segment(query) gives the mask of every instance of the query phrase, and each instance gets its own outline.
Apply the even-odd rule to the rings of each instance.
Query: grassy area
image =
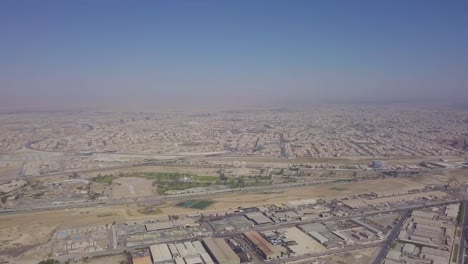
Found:
[[[177,180],[184,177],[186,175],[179,173],[157,172],[143,172],[145,173],[135,172],[137,173],[133,173],[125,174],[124,177],[139,177],[151,180],[158,180],[162,181]]]
[[[333,187],[329,188],[330,190],[337,191],[344,191],[348,190],[348,188],[342,187]]]
[[[191,206],[191,208],[200,209],[204,209],[208,207],[215,202],[204,200],[201,201],[199,201]]]
[[[194,181],[200,181],[215,182],[219,180],[219,177],[217,176],[194,176],[192,177]]]
[[[97,175],[97,176],[91,179],[91,181],[98,183],[109,184],[111,184],[113,181],[119,177],[112,175]]]
[[[459,244],[455,244],[454,249],[452,255],[452,262],[457,263],[458,257],[459,248]]]
[[[175,205],[189,208],[200,209],[204,209],[208,207],[215,202],[207,200],[206,200],[189,200],[181,202]]]
[[[207,187],[211,185],[213,183],[209,182],[184,182],[173,181],[169,182],[162,182],[158,183],[157,190],[158,194],[162,195],[171,190],[179,190],[179,191],[188,189],[196,187]]]
[[[96,216],[101,218],[102,217],[107,217],[114,216],[117,214],[113,213],[102,213],[104,214],[99,214]]]

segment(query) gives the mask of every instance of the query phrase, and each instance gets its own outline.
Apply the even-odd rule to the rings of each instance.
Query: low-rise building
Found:
[[[244,233],[244,237],[250,242],[250,244],[254,246],[257,251],[258,252],[267,260],[271,260],[280,258],[287,254],[287,250],[283,247],[278,245],[273,245],[269,242],[259,233],[255,231],[249,231]]]
[[[238,264],[240,263],[240,259],[230,247],[223,238],[217,238],[207,237],[202,240],[203,243],[211,256],[215,259],[217,263],[222,264]]]

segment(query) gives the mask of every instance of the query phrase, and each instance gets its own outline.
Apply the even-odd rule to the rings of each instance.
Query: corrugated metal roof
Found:
[[[156,244],[158,245],[154,245],[150,246],[150,251],[154,262],[161,262],[165,261],[172,260],[172,256],[168,246],[166,245],[168,244]]]
[[[217,262],[222,263],[240,263],[240,259],[225,241],[225,240],[221,238],[216,238],[208,237],[203,239],[203,241],[209,250],[216,260]]]
[[[201,254],[202,253],[206,253],[206,251],[204,247],[203,246],[200,241],[196,241],[192,242],[193,245],[197,251],[197,252]]]
[[[272,244],[265,240],[261,234],[255,231],[249,231],[244,233],[248,240],[252,243],[267,256],[270,255],[277,253],[276,251],[275,253],[275,249]]]

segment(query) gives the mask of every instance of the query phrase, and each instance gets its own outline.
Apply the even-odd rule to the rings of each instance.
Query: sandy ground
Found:
[[[350,252],[343,254],[326,258],[324,258],[325,262],[325,263],[336,264],[367,264],[369,261],[376,248],[367,248],[369,249],[365,249],[357,251]]]
[[[112,183],[112,198],[117,199],[142,196],[150,196],[156,194],[156,186],[153,186],[153,181],[147,179],[136,177],[124,177],[116,179]]]
[[[12,180],[12,181],[7,183],[1,184],[0,185],[0,192],[8,193],[20,188],[26,184],[27,184],[27,182],[23,180]]]
[[[0,182],[5,181],[11,180],[17,178],[20,170],[21,168],[21,163],[19,162],[2,162],[0,165]]]
[[[71,263],[82,264],[118,264],[122,261],[127,259],[126,258],[124,255],[116,255],[114,256],[108,256],[95,258],[85,261],[79,261],[73,262]]]
[[[262,193],[238,194],[232,194],[219,198],[211,199],[217,202],[212,206],[218,209],[235,208],[239,206],[247,206],[264,204],[281,203],[287,201],[311,198],[322,199],[333,199],[346,196],[345,195],[368,192],[382,192],[391,189],[402,191],[423,187],[423,185],[413,181],[405,179],[392,179],[378,180],[362,182],[342,183],[326,184],[314,187],[300,188],[291,189],[280,192]],[[334,187],[346,188],[342,191],[330,189]]]

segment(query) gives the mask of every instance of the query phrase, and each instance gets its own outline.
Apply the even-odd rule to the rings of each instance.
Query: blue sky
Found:
[[[447,102],[468,100],[468,1],[363,1],[265,1],[83,1],[39,1],[5,0],[0,2],[0,89],[4,101],[30,104],[39,102],[43,105],[54,104],[58,101],[77,104],[120,103],[199,104],[263,104],[350,101],[424,101],[443,100]]]

